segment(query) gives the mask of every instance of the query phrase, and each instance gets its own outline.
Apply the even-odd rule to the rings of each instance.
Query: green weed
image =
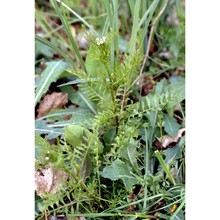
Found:
[[[126,1],[109,0],[105,1],[64,1],[52,0],[47,5],[37,0],[36,22],[39,26],[40,36],[36,32],[36,73],[40,73],[36,81],[36,93],[35,104],[37,112],[42,104],[45,93],[49,95],[55,91],[67,94],[68,102],[62,110],[61,107],[53,108],[42,117],[36,117],[35,137],[36,155],[36,170],[40,173],[37,178],[42,179],[48,184],[44,189],[36,190],[36,200],[35,219],[46,219],[59,216],[65,216],[69,219],[78,219],[82,217],[90,219],[184,219],[185,211],[185,191],[184,187],[185,179],[185,144],[184,129],[185,125],[184,106],[185,95],[184,64],[184,10],[181,2],[177,1],[173,3],[165,0],[137,1],[130,0]],[[77,36],[73,36],[74,18],[82,26],[75,32],[83,32],[83,40],[85,48],[81,48]],[[50,171],[51,180],[49,184],[45,173]],[[130,40],[125,40],[125,35],[129,35]],[[176,13],[177,18],[172,17],[172,13]],[[40,67],[45,61],[45,68]],[[173,23],[169,19],[176,19]],[[82,6],[87,3],[87,7]],[[75,108],[70,106],[74,104]]]

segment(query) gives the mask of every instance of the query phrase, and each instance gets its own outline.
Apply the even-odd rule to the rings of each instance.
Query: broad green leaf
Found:
[[[83,117],[84,113],[85,115],[90,113],[91,115],[91,111],[87,108],[82,108],[78,107],[78,108],[59,109],[54,109],[52,110],[44,116],[36,120],[41,120],[46,118],[49,119],[47,118],[54,120],[63,120],[64,115],[65,116],[70,115],[78,117],[82,116],[84,119],[84,115]]]
[[[138,182],[135,176],[134,177],[131,173],[132,170],[130,166],[119,159],[116,159],[112,164],[111,166],[106,166],[101,174],[102,177],[110,179],[114,181],[120,179],[122,180],[124,184],[128,191],[131,191],[133,185],[137,184]]]
[[[137,153],[137,150],[138,144],[132,137],[129,142],[127,146],[122,148],[119,152],[119,156],[120,158],[124,158],[127,162],[129,162],[133,169],[135,170],[136,174],[141,175],[141,173],[137,161],[136,157]]]
[[[35,98],[35,107],[38,102],[39,102],[41,98],[47,91],[51,83],[56,81],[60,75],[68,66],[69,65],[65,62],[61,61],[54,61],[50,62],[47,62],[46,65],[47,65],[46,69],[42,72],[41,77],[42,77],[38,87],[36,91]]]
[[[57,122],[52,124],[48,124],[48,127],[51,128],[66,127],[72,124],[81,125],[86,125],[89,129],[91,125],[94,118],[94,115],[90,113],[76,112],[74,113],[72,113],[72,118],[68,120],[64,120],[60,121]]]
[[[167,86],[167,89],[169,92],[174,94],[174,99],[169,102],[167,106],[167,108],[171,108],[175,106],[185,99],[185,80],[180,80],[182,81],[176,81],[172,83]]]
[[[162,94],[164,91],[167,85],[167,83],[165,79],[162,79],[161,81],[157,83],[154,89],[155,94],[159,95],[158,96]]]
[[[85,107],[83,108],[87,107],[88,109],[88,106],[85,102],[81,97],[79,93],[80,92],[75,90],[70,86],[65,86],[60,88],[63,93],[67,93],[68,94],[68,98],[72,103],[76,104],[81,107]]]
[[[73,146],[77,146],[81,145],[81,144],[83,140],[83,134],[84,128],[78,125],[71,125],[69,126],[65,129],[64,136],[67,142]]]
[[[173,137],[175,137],[177,135],[178,131],[181,126],[181,125],[177,123],[175,119],[173,117],[166,114],[163,114],[164,118],[164,129],[167,133]]]
[[[85,64],[87,72],[90,76],[90,77],[95,78],[97,78],[97,74],[96,74],[98,71],[102,73],[104,74],[102,75],[106,75],[107,73],[106,69],[103,63],[99,60],[98,61],[96,57],[97,51],[96,53],[97,48],[95,46],[91,45],[87,53],[86,60]]]
[[[181,157],[180,152],[181,154],[179,144],[176,145],[178,146],[171,148],[169,148],[164,151],[166,156],[165,163],[168,165],[175,160]]]
[[[67,93],[68,95],[68,99],[73,103],[79,105],[79,106],[84,108],[88,108],[95,114],[97,114],[96,108],[94,104],[90,100],[87,96],[87,95],[83,93],[84,92],[77,90],[79,91],[75,91],[71,86],[65,86],[60,88],[63,93]]]
[[[93,151],[95,148],[93,147],[97,146],[98,148],[98,152],[101,153],[102,153],[103,149],[103,146],[98,137],[92,133],[87,129],[79,125],[70,125],[65,129],[64,136],[67,142],[72,145],[74,146],[78,146],[82,144],[85,139],[87,139],[89,144],[91,145]]]

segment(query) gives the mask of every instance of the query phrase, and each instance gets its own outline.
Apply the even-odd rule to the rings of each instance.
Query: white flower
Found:
[[[105,43],[106,39],[106,37],[104,36],[101,38],[96,38],[96,41],[97,45],[101,45],[101,44]]]
[[[45,160],[49,160],[49,157],[45,157]]]

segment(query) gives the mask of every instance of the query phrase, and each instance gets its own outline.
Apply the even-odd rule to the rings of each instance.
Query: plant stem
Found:
[[[101,208],[102,206],[102,204],[100,202],[100,197],[99,199],[94,195],[90,192],[89,188],[84,184],[84,181],[83,183],[81,179],[80,181],[74,172],[69,172],[71,171],[67,169],[66,172],[69,173],[70,173],[80,186],[80,187],[84,189],[88,194],[89,195],[100,205]]]
[[[110,85],[109,85],[112,101],[113,107],[113,111],[116,115],[116,103],[115,96],[113,88],[113,83],[111,75],[109,68],[105,62],[104,65],[107,71],[108,76],[110,81]],[[119,117],[115,116],[116,127],[117,129],[119,125],[118,118]]]
[[[148,141],[146,128],[144,129],[145,133],[145,140],[146,144],[145,153],[145,168],[144,183],[144,201],[143,208],[144,210],[147,206],[147,190],[148,192],[147,188],[148,184],[147,185],[147,180],[149,168],[148,164],[149,162],[149,156]]]

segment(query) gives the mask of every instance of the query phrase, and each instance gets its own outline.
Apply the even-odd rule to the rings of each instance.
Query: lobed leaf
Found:
[[[46,134],[46,139],[50,140],[63,135],[63,128],[52,128],[48,127],[48,126],[45,121],[46,120],[37,120],[35,123],[35,131],[39,134]]]

